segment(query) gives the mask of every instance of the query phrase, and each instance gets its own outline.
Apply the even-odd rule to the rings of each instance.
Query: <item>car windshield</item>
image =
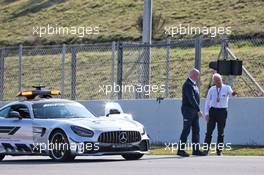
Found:
[[[82,105],[78,103],[74,102],[53,102],[51,103],[39,103],[33,104],[33,109],[34,117],[37,118],[43,119],[62,118],[81,118],[94,117],[94,115],[90,112]]]

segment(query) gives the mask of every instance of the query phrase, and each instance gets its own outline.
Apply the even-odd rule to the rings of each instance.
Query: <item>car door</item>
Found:
[[[26,105],[22,104],[14,104],[9,106],[8,106],[1,109],[0,112],[0,151],[5,152],[7,152],[7,154],[20,154],[27,153],[31,152],[31,146],[33,142],[32,121],[32,119],[30,115],[29,109]],[[14,115],[12,115],[12,112],[16,112],[18,113],[20,117],[14,117]]]

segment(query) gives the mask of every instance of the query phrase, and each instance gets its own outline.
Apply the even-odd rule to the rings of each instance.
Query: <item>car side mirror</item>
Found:
[[[124,113],[121,107],[118,103],[114,102],[109,102],[105,104],[105,116],[107,116],[107,117],[112,114],[119,114]]]
[[[22,119],[22,118],[19,112],[15,111],[11,111],[9,114],[9,118],[15,118]]]
[[[121,112],[117,109],[110,109],[109,113],[106,115],[107,117],[112,114],[120,114]]]

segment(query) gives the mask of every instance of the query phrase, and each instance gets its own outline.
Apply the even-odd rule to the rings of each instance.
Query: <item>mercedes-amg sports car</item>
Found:
[[[0,160],[3,160],[6,155],[18,156],[25,155],[38,155],[49,156],[56,161],[72,161],[76,156],[99,155],[120,155],[127,160],[135,160],[140,159],[143,155],[149,151],[149,138],[142,124],[134,120],[131,115],[123,112],[120,106],[116,103],[111,103],[105,106],[106,115],[98,117],[94,115],[86,108],[78,102],[56,98],[50,98],[54,95],[59,95],[60,91],[48,90],[37,87],[36,89],[19,92],[18,96],[25,97],[25,99],[10,103],[0,108]]]

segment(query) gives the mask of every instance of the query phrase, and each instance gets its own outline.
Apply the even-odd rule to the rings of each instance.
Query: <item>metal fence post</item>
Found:
[[[170,71],[170,39],[167,40],[166,55],[166,74],[165,89],[165,97],[167,98],[169,95],[169,87]]]
[[[200,37],[198,37],[197,39],[196,37],[195,44],[195,68],[199,70],[200,72],[201,68],[201,55],[202,41]]]
[[[122,87],[123,71],[123,44],[120,42],[117,43],[118,51],[118,60],[117,75],[117,85],[119,86],[118,99],[122,99]],[[113,88],[115,88],[114,86]]]
[[[202,42],[201,37],[197,37],[195,40],[195,63],[194,67],[198,70],[201,71],[201,56]],[[200,83],[198,82],[197,84],[200,89]]]
[[[71,60],[71,74],[72,72],[71,77],[71,99],[74,100],[76,99],[76,64],[77,52],[77,48],[74,46],[73,46],[71,51],[72,55]]]
[[[113,88],[115,84],[115,75],[114,77],[115,69],[115,48],[116,50],[115,46],[116,44],[114,40],[112,43],[112,76],[111,74],[112,88]],[[112,98],[114,96],[114,92],[112,89]]]
[[[222,55],[223,59],[228,59],[228,53],[226,49],[228,47],[227,38],[224,36],[221,41],[222,49]]]
[[[66,46],[64,43],[62,46],[62,50],[61,65],[61,82],[60,86],[61,94],[61,98],[64,98],[64,89],[65,75],[65,67],[64,69],[65,61],[66,47]]]
[[[22,87],[22,76],[23,72],[21,71],[23,71],[22,66],[22,58],[23,50],[23,46],[21,43],[19,46],[19,68],[18,83],[18,87],[19,85],[18,90],[21,91]]]
[[[5,49],[3,48],[1,49],[0,62],[0,99],[2,102],[4,95],[4,61]]]
[[[228,38],[225,36],[224,35],[221,41],[222,49],[222,58],[226,60],[230,59],[229,58],[228,47]],[[232,87],[233,85],[233,78],[234,80],[235,76],[228,75],[230,76],[223,76],[223,78],[224,82]]]
[[[141,80],[141,86],[144,87],[148,85],[149,85],[151,76],[150,74],[151,72],[151,65],[150,67],[151,61],[151,47],[150,43],[144,43],[145,47],[143,47],[144,51],[143,49],[143,56],[144,56],[142,60],[143,60],[142,73],[143,74]],[[144,98],[149,98],[149,95],[146,95],[147,92],[145,92],[145,88],[144,88],[142,96]]]

